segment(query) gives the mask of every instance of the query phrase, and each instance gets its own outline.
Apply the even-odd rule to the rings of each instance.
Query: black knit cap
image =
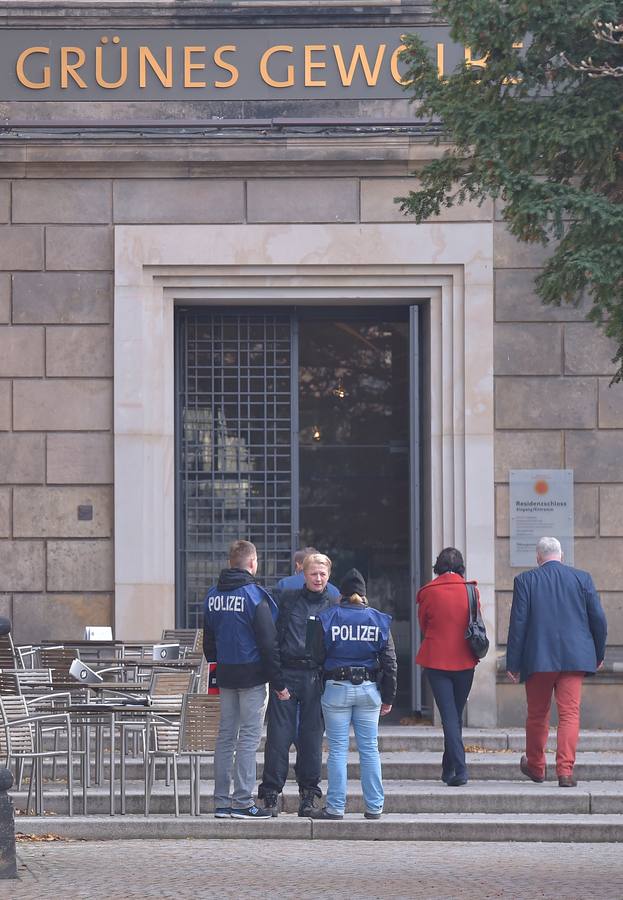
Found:
[[[362,597],[366,597],[366,583],[361,573],[355,568],[351,568],[344,576],[341,581],[339,586],[340,592],[343,597],[349,597],[355,593]]]

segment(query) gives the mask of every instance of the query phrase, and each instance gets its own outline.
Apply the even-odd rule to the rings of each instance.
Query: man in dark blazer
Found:
[[[545,753],[548,736],[552,691],[556,699],[559,721],[557,737],[556,770],[560,787],[574,787],[577,783],[573,773],[580,722],[580,709],[582,685],[585,674],[592,674],[603,665],[607,631],[606,618],[590,574],[563,564],[561,546],[557,538],[543,537],[537,542],[537,568],[522,573],[515,578],[506,657],[507,674],[512,683],[525,682],[528,711],[526,723],[526,754],[520,759],[521,772],[536,782],[543,782],[546,776]]]

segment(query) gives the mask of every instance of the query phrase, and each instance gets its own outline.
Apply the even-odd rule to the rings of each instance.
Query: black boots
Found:
[[[316,797],[316,792],[312,789],[306,789],[304,790],[300,790],[300,800],[298,812],[298,817],[310,817],[314,811],[316,811],[315,803]]]
[[[279,800],[279,794],[275,791],[264,791],[263,800],[264,809],[271,812],[272,817],[277,817],[279,812],[278,806]]]

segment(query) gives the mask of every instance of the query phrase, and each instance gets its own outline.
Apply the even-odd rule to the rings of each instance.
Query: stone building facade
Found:
[[[609,619],[608,668],[587,686],[584,723],[595,726],[623,724],[623,708],[616,669],[623,641],[619,562],[623,549],[623,387],[610,385],[612,346],[585,318],[584,308],[543,308],[532,285],[547,250],[516,244],[492,204],[448,209],[434,222],[417,226],[402,215],[393,199],[409,190],[417,168],[438,151],[415,123],[407,100],[213,102],[209,101],[3,101],[0,96],[0,424],[0,613],[12,618],[17,642],[82,636],[85,625],[112,624],[119,637],[154,638],[175,622],[173,308],[180,303],[212,304],[226,296],[234,306],[243,280],[255,304],[269,285],[300,303],[384,303],[409,297],[423,309],[422,579],[430,577],[430,560],[442,545],[465,548],[470,575],[480,580],[486,620],[502,660],[514,573],[509,564],[508,480],[512,468],[571,468],[575,479],[575,563],[592,571]],[[270,8],[253,4],[120,3],[113,7],[90,0],[25,7],[6,1],[0,4],[2,28],[102,27],[173,27],[388,26],[410,29],[430,20],[425,4],[274,4]],[[470,724],[520,724],[524,715],[521,692],[504,683],[492,653],[481,665],[468,712]],[[244,128],[215,127],[213,116],[248,122]],[[282,124],[289,117],[322,120],[320,127]],[[188,119],[207,125],[188,130]]]

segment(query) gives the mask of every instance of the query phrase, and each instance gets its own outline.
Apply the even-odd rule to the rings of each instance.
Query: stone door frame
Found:
[[[115,628],[117,638],[158,638],[162,628],[174,625],[175,547],[174,344],[173,314],[175,303],[254,305],[409,303],[430,301],[430,507],[428,523],[433,551],[449,545],[460,547],[479,582],[485,621],[490,634],[495,636],[494,567],[493,279],[493,231],[491,223],[404,224],[375,225],[157,225],[115,226],[114,388],[115,498]],[[468,709],[470,724],[491,725],[496,721],[494,652],[480,666]]]

